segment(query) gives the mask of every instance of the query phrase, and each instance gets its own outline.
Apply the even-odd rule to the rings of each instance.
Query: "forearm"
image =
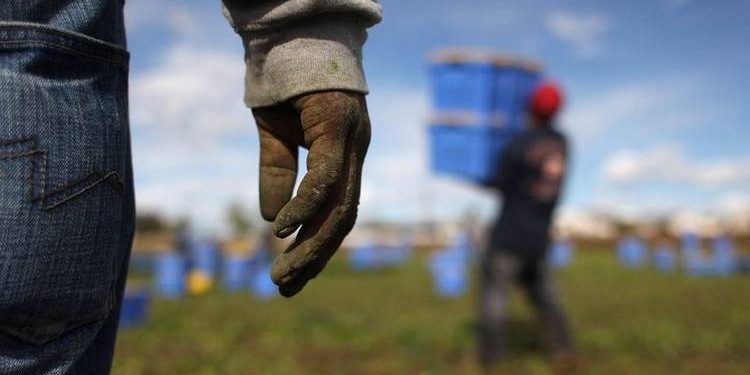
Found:
[[[381,20],[381,7],[375,0],[290,0],[284,1],[224,0],[224,12],[229,21],[242,38],[245,49],[245,59],[247,64],[245,101],[248,106],[255,107],[273,105],[305,93],[329,90],[343,90],[366,94],[367,88],[362,68],[362,47],[367,37],[366,29]]]

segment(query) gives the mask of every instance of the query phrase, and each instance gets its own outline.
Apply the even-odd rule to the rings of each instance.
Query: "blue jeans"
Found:
[[[121,0],[1,0],[0,5],[0,375],[27,374],[107,374],[110,369],[134,226],[134,198],[127,107],[128,55],[126,51]]]
[[[565,314],[559,299],[552,275],[546,263],[545,255],[527,254],[517,251],[505,250],[491,243],[481,261],[480,289],[478,294],[479,300],[479,358],[482,365],[490,367],[498,363],[505,355],[508,316],[509,292],[514,284],[519,283],[525,291],[529,300],[539,315],[544,341],[555,352],[564,352],[573,350],[573,344]]]

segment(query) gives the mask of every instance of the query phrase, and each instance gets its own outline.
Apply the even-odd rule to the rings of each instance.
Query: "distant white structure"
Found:
[[[669,232],[674,236],[678,237],[685,233],[691,233],[703,237],[714,237],[724,232],[721,220],[716,216],[711,215],[694,211],[683,211],[672,215],[667,224]]]
[[[555,219],[555,231],[557,235],[566,238],[580,238],[592,240],[613,240],[619,235],[618,230],[611,220],[601,215],[579,211],[561,211]]]
[[[684,211],[676,214],[671,217],[669,221],[669,229],[671,234],[676,235],[688,232],[704,237],[714,237],[725,233],[738,236],[746,236],[750,234],[750,212],[739,211],[728,214],[719,215],[704,213],[696,211]]]

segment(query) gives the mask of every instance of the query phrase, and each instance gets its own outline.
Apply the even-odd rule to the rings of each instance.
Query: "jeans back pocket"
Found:
[[[127,52],[115,46],[73,33],[32,25],[0,24],[0,167],[0,331],[30,344],[41,345],[79,326],[106,318],[114,305],[117,266],[130,245],[133,225],[132,179],[127,114]]]

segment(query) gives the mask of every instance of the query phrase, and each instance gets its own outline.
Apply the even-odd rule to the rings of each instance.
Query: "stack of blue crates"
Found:
[[[430,69],[432,82],[433,108],[429,130],[431,149],[432,170],[437,173],[450,175],[473,182],[482,183],[490,182],[497,173],[498,158],[508,140],[524,128],[528,101],[533,90],[541,79],[540,69],[535,63],[485,54],[473,54],[463,51],[437,53],[431,63]]]

